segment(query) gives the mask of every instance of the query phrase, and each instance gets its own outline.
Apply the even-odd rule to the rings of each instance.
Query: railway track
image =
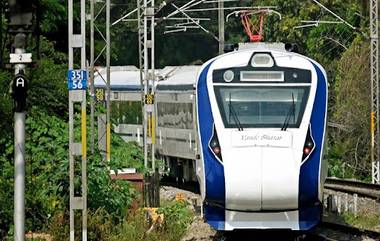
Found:
[[[269,231],[263,230],[256,230],[252,231],[244,230],[239,230],[227,233],[219,232],[218,231],[213,240],[220,241],[267,241],[271,240],[292,241],[344,241],[348,240],[352,241],[367,240],[380,240],[380,233],[372,231],[366,230],[362,230],[348,226],[331,223],[322,223],[319,228],[313,231],[304,233],[280,230]]]
[[[359,181],[355,180],[344,179],[332,178],[327,178],[324,187],[331,190],[344,192],[347,193],[355,193],[362,196],[378,200],[380,200],[380,185],[378,184],[372,184]]]
[[[217,232],[213,235],[201,238],[196,238],[192,237],[184,240],[189,241],[242,241],[246,240],[253,241],[277,240],[286,241],[339,241],[365,241],[380,240],[380,233],[375,231],[362,229],[343,224],[327,221],[323,221],[316,229],[310,232],[302,233],[292,231],[276,230],[239,230],[232,232]],[[177,186],[175,193],[185,189],[197,196],[197,190],[194,190],[193,185],[184,185],[172,185],[176,182],[171,182],[168,186]],[[195,233],[202,232],[205,226],[203,223],[193,227]],[[198,216],[201,213],[197,213]]]
[[[374,231],[368,230],[364,230],[349,226],[335,223],[327,222],[322,222],[318,228],[310,232],[303,233],[291,231],[281,230],[273,230],[269,231],[265,230],[238,230],[230,232],[217,232],[215,236],[212,240],[221,241],[265,241],[270,240],[293,241],[344,241],[348,240],[352,241],[369,240],[380,240],[380,233]]]
[[[346,235],[350,235],[354,237],[365,237],[370,238],[376,240],[380,240],[380,232],[372,231],[374,230],[361,229],[347,225],[337,223],[333,222],[329,222],[323,221],[320,225],[321,230],[322,229],[328,229],[338,233],[334,235],[330,235],[318,234],[320,237],[327,241],[342,241],[341,236],[339,236],[339,233],[342,233]],[[333,237],[337,236],[339,237]]]

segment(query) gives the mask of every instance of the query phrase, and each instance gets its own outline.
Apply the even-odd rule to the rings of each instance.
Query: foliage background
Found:
[[[337,21],[334,17],[311,1],[268,0],[256,1],[240,1],[227,4],[231,6],[264,5],[277,6],[277,10],[282,14],[282,21],[273,15],[266,18],[265,29],[265,41],[293,42],[298,44],[302,53],[318,61],[326,68],[329,78],[329,121],[338,124],[339,128],[329,128],[329,141],[327,151],[330,169],[328,174],[343,177],[354,177],[366,180],[370,178],[369,139],[369,121],[370,93],[368,21],[368,1],[354,0],[319,1],[358,29],[354,30],[343,24],[321,24],[316,27],[294,29],[302,24],[301,20],[322,20]],[[43,230],[48,228],[49,224],[65,216],[68,203],[68,167],[67,92],[65,80],[67,65],[67,2],[62,0],[33,0],[39,7],[39,26],[28,40],[28,51],[33,53],[36,64],[35,68],[30,68],[27,74],[31,81],[28,104],[26,160],[26,200],[27,230]],[[13,128],[12,98],[8,92],[12,71],[5,68],[13,39],[12,34],[7,33],[7,19],[4,7],[6,0],[0,0],[1,19],[0,74],[0,208],[0,238],[12,233],[13,211]],[[204,62],[217,55],[218,44],[210,35],[198,30],[192,30],[179,34],[164,34],[166,22],[157,26],[156,51],[156,64],[159,68],[169,65],[180,65]],[[89,160],[89,206],[94,214],[100,209],[113,219],[123,218],[134,192],[126,183],[114,182],[109,179],[106,166],[102,161],[101,153],[94,153]],[[111,28],[112,48],[112,65],[137,65],[138,61],[137,31],[135,22],[123,22]],[[119,137],[113,136],[113,159],[112,168],[131,165],[137,166],[142,172],[141,161],[141,150],[132,144],[124,144]],[[232,18],[226,25],[226,39],[228,43],[247,41],[238,18]],[[111,15],[113,21],[135,8],[135,1],[112,0],[113,5]],[[197,17],[211,17],[210,21],[203,25],[213,33],[217,33],[217,11],[197,13]],[[102,13],[98,19],[98,29],[105,31],[105,17]],[[164,16],[175,9],[169,5],[159,13],[158,17]],[[100,36],[96,35],[96,51],[100,52],[103,46]],[[104,65],[106,59],[102,55],[99,59],[99,65]],[[189,1],[175,0],[176,5],[180,6]],[[119,113],[126,111],[124,106],[116,108]],[[39,47],[34,35],[40,33]],[[139,111],[139,106],[133,106],[133,111]],[[133,119],[128,111],[127,119]],[[115,112],[113,118],[118,118]]]

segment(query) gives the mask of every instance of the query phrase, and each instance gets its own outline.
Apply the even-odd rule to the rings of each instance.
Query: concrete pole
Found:
[[[224,53],[225,35],[225,28],[224,11],[224,2],[221,0],[219,0],[218,3],[218,17],[219,35],[219,54],[223,54]]]

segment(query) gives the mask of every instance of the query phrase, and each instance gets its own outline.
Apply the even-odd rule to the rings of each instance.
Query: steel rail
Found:
[[[366,236],[373,239],[378,240],[380,239],[380,232],[375,231],[366,229],[363,229],[351,226],[344,224],[337,223],[333,222],[322,221],[320,225],[321,228],[325,228],[351,234],[353,235],[362,236]],[[325,240],[335,240],[328,237],[326,237],[327,239]]]
[[[380,186],[379,184],[375,184],[367,183],[355,180],[345,179],[331,178],[327,178],[324,187],[331,190],[340,191],[350,193],[357,193],[357,194],[365,197],[369,197],[375,199],[380,200]]]

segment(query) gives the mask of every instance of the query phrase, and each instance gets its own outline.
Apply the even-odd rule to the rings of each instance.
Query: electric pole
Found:
[[[378,0],[370,0],[370,27],[371,49],[371,113],[371,154],[372,176],[372,183],[380,183],[380,168],[379,159],[380,155],[379,142],[379,76],[378,67],[379,63],[378,56],[379,51],[378,40]]]
[[[69,55],[67,76],[69,97],[69,181],[70,185],[69,189],[70,201],[70,241],[75,241],[75,213],[77,210],[81,211],[82,217],[82,223],[81,228],[83,241],[87,241],[87,130],[86,95],[88,75],[86,69],[86,17],[85,7],[86,5],[86,0],[80,0],[80,4],[75,4],[79,11],[74,11],[74,4],[73,0],[68,0],[68,45]],[[74,29],[74,13],[79,13],[79,18],[80,22],[79,29]],[[76,162],[79,162],[81,159],[80,173],[82,174],[78,177],[75,176]],[[75,138],[75,127],[80,129],[81,136],[80,141]],[[76,116],[74,105],[81,105],[80,113]],[[80,57],[75,60],[74,51],[79,49]],[[78,179],[80,179],[81,186],[76,188],[75,184]],[[75,119],[79,119],[80,125],[74,125]],[[80,69],[74,69],[74,66],[80,66]],[[79,118],[74,117],[79,115]]]
[[[111,25],[110,23],[111,17],[110,13],[111,5],[111,0],[102,1],[90,0],[90,63],[89,70],[90,92],[91,99],[90,102],[91,114],[90,118],[91,130],[90,140],[91,146],[91,153],[94,153],[95,149],[95,128],[94,124],[95,118],[95,107],[97,103],[106,101],[106,107],[107,113],[104,115],[98,115],[97,118],[100,123],[105,123],[104,128],[98,128],[98,148],[104,155],[105,160],[109,161],[111,157],[110,152],[111,144],[111,120],[110,115],[111,111],[110,96],[110,79],[111,71],[110,67],[111,53],[111,39],[110,29]],[[106,87],[105,90],[101,88],[95,89],[94,83],[95,73],[96,71],[98,75],[103,81]],[[106,71],[105,76],[100,72],[95,70],[96,65],[106,66]],[[97,43],[102,43],[103,45],[101,50],[96,50],[94,44],[97,36]],[[104,22],[103,18],[106,19],[106,28],[104,29],[97,27]]]
[[[224,10],[224,0],[219,0],[218,3],[218,19],[219,35],[218,40],[219,38],[219,54],[223,54],[224,53],[225,35],[225,29]]]
[[[91,136],[91,141],[90,139],[91,147],[90,146],[91,154],[94,155],[95,151],[95,133],[94,120],[95,102],[94,97],[95,99],[94,78],[94,66],[95,62],[94,59],[95,55],[94,44],[94,24],[95,18],[94,14],[95,0],[90,0],[90,76],[89,74],[90,80],[90,114]]]
[[[110,162],[111,154],[111,121],[110,117],[111,113],[110,92],[111,77],[110,70],[110,56],[111,52],[110,39],[110,1],[112,0],[106,0],[106,43],[107,41],[106,50],[106,73],[106,101],[107,111],[106,115],[107,119],[106,140],[106,159],[108,163]]]
[[[152,0],[149,7],[147,0],[137,0],[138,22],[139,57],[140,73],[140,80],[143,87],[143,116],[144,144],[144,166],[148,169],[148,153],[149,145],[151,148],[152,168],[155,168],[154,154],[155,152],[154,148],[155,140],[155,128],[154,93],[155,71],[154,57],[155,53],[154,47],[155,43],[155,15],[154,0]],[[150,57],[149,54],[149,49],[150,51]]]

